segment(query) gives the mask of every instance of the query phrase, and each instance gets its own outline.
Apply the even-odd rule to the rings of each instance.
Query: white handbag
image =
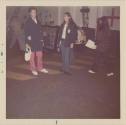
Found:
[[[30,47],[26,47],[25,52],[25,56],[24,54],[25,61],[29,61],[31,57],[31,48]]]

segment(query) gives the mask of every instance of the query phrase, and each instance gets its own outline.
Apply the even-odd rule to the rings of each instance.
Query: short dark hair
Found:
[[[29,14],[32,10],[35,10],[37,13],[37,8],[35,7],[30,7],[28,10]]]
[[[67,16],[72,18],[71,14],[69,13],[71,12],[66,12],[63,14],[67,15]]]

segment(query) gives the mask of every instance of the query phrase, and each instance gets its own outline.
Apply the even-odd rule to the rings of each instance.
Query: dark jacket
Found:
[[[77,27],[75,23],[73,22],[71,22],[68,26],[66,30],[66,39],[64,41],[64,46],[69,47],[71,43],[75,43],[75,42],[77,39]],[[64,27],[65,23],[63,23],[60,27],[58,37],[58,42],[59,44],[62,38],[62,34]],[[69,31],[71,32],[68,32]]]
[[[41,28],[41,26],[39,22],[40,21],[37,21],[37,25],[32,19],[33,18],[29,18],[26,23],[25,26],[25,39],[26,43],[27,43],[31,46],[31,50],[34,51],[41,51],[43,47],[42,39],[43,39]],[[29,36],[31,36],[31,40],[30,41],[26,38]]]
[[[106,31],[100,30],[102,31],[98,31],[96,35],[96,42],[98,51],[105,52],[109,51],[110,49],[111,43],[112,45],[111,37],[110,30]]]

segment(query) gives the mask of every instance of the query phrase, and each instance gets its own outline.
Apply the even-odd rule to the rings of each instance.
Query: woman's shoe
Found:
[[[60,72],[64,72],[64,70],[63,69],[59,69]]]
[[[48,70],[44,68],[39,71],[46,74],[48,73]]]
[[[68,71],[64,71],[64,74],[68,75],[72,75],[72,73]]]
[[[112,72],[106,74],[109,78],[109,76],[113,76],[115,74]]]
[[[90,69],[89,71],[88,69],[88,72],[93,74],[96,73],[96,72]]]
[[[36,76],[38,75],[38,72],[36,71],[32,71],[32,74]]]

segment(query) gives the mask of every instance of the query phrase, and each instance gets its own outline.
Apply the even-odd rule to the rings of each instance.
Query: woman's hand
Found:
[[[61,42],[61,40],[58,45],[57,43],[57,52],[60,52]]]
[[[58,52],[60,52],[60,48],[58,46],[57,51]]]
[[[26,38],[30,41],[31,40],[31,36],[29,36]]]
[[[26,44],[26,48],[31,48],[29,44]]]
[[[70,45],[70,48],[73,48],[74,46],[74,44],[72,42]]]

